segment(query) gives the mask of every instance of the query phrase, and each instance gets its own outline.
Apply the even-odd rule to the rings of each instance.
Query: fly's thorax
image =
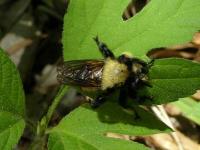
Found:
[[[103,68],[102,80],[101,87],[102,90],[107,90],[105,89],[111,88],[117,85],[121,85],[125,82],[128,77],[129,73],[127,66],[125,64],[121,63],[116,60],[114,60],[109,58],[105,60],[105,64]]]

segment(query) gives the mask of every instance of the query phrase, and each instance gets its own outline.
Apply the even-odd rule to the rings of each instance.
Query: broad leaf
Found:
[[[176,0],[172,1],[168,0],[164,2],[161,0],[152,0],[142,11],[132,18],[127,21],[122,20],[121,15],[128,2],[123,0],[111,1],[107,0],[103,1],[96,0],[92,1],[75,0],[70,3],[68,11],[65,17],[65,20],[63,36],[64,54],[65,60],[81,59],[88,58],[99,58],[100,54],[97,49],[95,43],[91,38],[98,34],[114,51],[118,55],[125,50],[133,53],[140,57],[144,56],[149,48],[171,45],[172,44],[176,44],[187,41],[192,38],[193,33],[200,28],[200,19],[196,19],[197,15],[200,14],[200,0]],[[192,74],[196,67],[198,71],[199,65],[191,62],[177,59],[164,59],[162,60],[156,60],[154,65],[150,71],[150,77],[153,88],[149,89],[149,94],[155,98],[154,103],[164,103],[177,100],[178,98],[188,96],[194,93],[199,86],[198,82],[199,78],[198,73]],[[182,66],[185,69],[181,70]],[[184,72],[179,73],[180,70]]]
[[[191,98],[187,97],[187,98],[180,99],[179,101],[172,103],[174,105],[179,108],[184,116],[193,121],[199,125],[200,125],[200,103]]]
[[[140,109],[138,111],[141,117],[138,121],[134,119],[134,115],[129,113],[125,111],[119,106],[115,103],[110,103],[108,102],[101,107],[96,110],[98,111],[91,110],[88,108],[81,107],[72,112],[60,122],[60,124],[51,131],[48,146],[50,150],[63,149],[61,150],[69,149],[86,150],[90,149],[107,150],[114,149],[119,150],[124,149],[145,149],[145,147],[139,144],[132,141],[126,141],[118,139],[109,138],[104,135],[109,132],[125,134],[132,135],[144,135],[170,131],[164,124],[159,121],[152,115]]]
[[[23,131],[25,124],[24,119],[23,121],[25,104],[24,101],[24,95],[22,86],[18,71],[17,70],[15,66],[4,53],[0,48],[0,140],[0,149],[5,150],[9,150],[14,148],[23,132]]]
[[[116,55],[120,55],[124,51],[132,52],[136,56],[142,57],[149,49],[154,48],[174,45],[187,42],[191,40],[194,33],[200,29],[200,0],[151,0],[149,4],[139,13],[135,16],[127,21],[122,21],[122,13],[130,1],[131,0],[114,0],[116,1],[108,0],[74,0],[71,1],[64,19],[64,30],[63,34],[64,56],[65,60],[70,60],[92,58],[101,58],[101,54],[99,53],[95,44],[92,38],[98,35],[100,39],[106,43],[113,51]]]
[[[160,104],[168,102],[177,100],[180,98],[186,97],[191,95],[195,93],[198,88],[199,90],[200,86],[200,73],[199,75],[200,69],[200,64],[188,60],[175,58],[177,59],[171,58],[167,58],[169,59],[163,59],[157,60],[151,69],[149,74],[151,83],[153,87],[148,89],[149,95],[153,96],[153,99],[155,103],[160,103]]]
[[[163,0],[152,0],[142,11],[132,18],[126,21],[122,21],[122,13],[130,1],[128,0],[118,0],[114,1],[106,0],[72,0],[68,8],[68,12],[65,16],[64,21],[63,43],[64,49],[64,60],[88,59],[101,58],[102,57],[92,37],[97,36],[110,47],[116,56],[120,55],[125,51],[131,52],[136,56],[140,58],[144,57],[149,49],[183,43],[190,41],[193,35],[200,27],[200,0],[166,0],[164,3]],[[49,149],[132,149],[144,149],[143,146],[131,142],[108,138],[102,135],[107,132],[113,132],[134,135],[146,135],[168,130],[163,125],[160,129],[161,123],[147,113],[142,113],[142,118],[139,122],[133,121],[133,115],[124,112],[117,104],[108,102],[99,109],[97,113],[91,110],[84,108],[78,108],[67,117],[62,120],[58,127],[54,128],[51,132],[48,145]],[[199,65],[188,61],[176,59],[165,59],[156,61],[149,74],[153,88],[148,89],[147,94],[154,96],[153,103],[160,103],[172,101],[185,96],[191,95],[199,86],[199,77],[197,73],[199,69]],[[196,70],[194,76],[190,73]],[[192,82],[193,87],[188,84],[190,82]],[[185,81],[189,82],[185,86]]]

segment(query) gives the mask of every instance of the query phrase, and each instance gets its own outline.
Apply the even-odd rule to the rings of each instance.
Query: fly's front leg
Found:
[[[147,64],[148,69],[149,69],[153,66],[155,59],[153,57]]]
[[[111,57],[109,58],[114,58],[114,55],[111,51],[107,46],[106,44],[100,41],[99,41],[98,37],[95,37],[94,39],[100,51],[105,58]]]

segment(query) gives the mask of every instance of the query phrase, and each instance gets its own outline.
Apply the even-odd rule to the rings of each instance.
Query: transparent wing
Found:
[[[102,73],[104,62],[103,60],[73,60],[71,61],[67,61],[62,64],[64,65],[59,66],[57,70],[58,70],[58,73],[57,78],[60,83],[69,85],[87,87],[100,87],[101,85]]]

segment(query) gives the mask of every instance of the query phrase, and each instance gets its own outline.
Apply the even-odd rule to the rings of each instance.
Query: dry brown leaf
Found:
[[[171,135],[172,134],[167,134],[163,133],[161,134],[157,134],[150,136],[146,137],[146,143],[150,146],[156,148],[154,149],[169,150],[180,150],[180,149],[175,141]],[[180,140],[180,143],[178,144],[181,144],[184,150],[200,150],[200,145],[196,143],[178,131],[176,131],[176,133]]]
[[[197,91],[192,97],[196,100],[200,101],[200,90],[197,90]]]
[[[199,32],[195,34],[193,38],[192,42],[197,45],[200,45],[200,32]]]

